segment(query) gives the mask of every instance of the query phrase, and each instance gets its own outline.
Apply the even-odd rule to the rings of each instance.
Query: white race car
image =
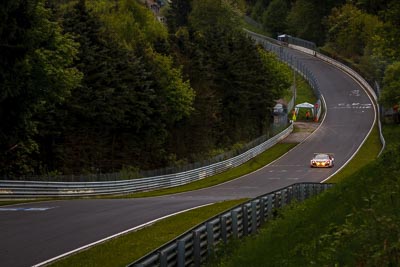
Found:
[[[334,166],[334,154],[330,153],[314,153],[314,157],[311,159],[310,166],[313,167],[327,167],[329,168]]]

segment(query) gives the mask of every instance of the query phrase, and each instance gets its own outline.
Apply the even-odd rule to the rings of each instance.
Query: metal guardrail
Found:
[[[280,36],[278,36],[278,39],[282,38],[284,41],[290,45],[295,45],[297,46],[306,48],[310,50],[316,50],[316,44],[313,42],[309,41],[299,38],[284,34]]]
[[[274,122],[267,131],[267,133],[240,146],[233,149],[209,158],[189,163],[149,170],[144,170],[132,168],[133,169],[123,169],[118,172],[108,173],[73,174],[68,175],[64,174],[31,175],[27,175],[9,178],[7,177],[0,177],[0,180],[29,181],[56,182],[90,182],[113,181],[135,179],[140,178],[153,177],[178,173],[185,172],[214,164],[239,155],[263,143],[288,127],[288,121],[284,119],[284,123],[278,124]]]
[[[257,156],[289,135],[293,130],[292,123],[288,128],[270,139],[238,156],[207,166],[184,172],[159,176],[128,180],[100,182],[52,182],[28,181],[0,180],[0,199],[15,198],[33,198],[56,197],[82,197],[99,195],[124,194],[179,186],[217,174],[238,166]]]
[[[136,261],[126,266],[129,267],[143,267],[158,266],[162,267],[173,266],[200,266],[211,255],[223,245],[227,243],[229,239],[239,238],[256,233],[258,228],[265,222],[273,218],[276,210],[285,206],[295,200],[300,202],[310,197],[318,194],[332,187],[334,184],[306,183],[298,183],[253,199],[230,210],[222,213],[206,221]]]

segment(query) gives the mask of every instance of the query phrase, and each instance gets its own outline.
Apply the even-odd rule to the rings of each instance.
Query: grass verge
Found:
[[[371,133],[363,145],[353,159],[339,172],[326,182],[331,183],[337,183],[341,181],[347,177],[353,174],[375,160],[380,151],[382,146],[379,137],[379,131],[377,126],[375,125]]]
[[[296,74],[296,87],[297,95],[296,99],[295,104],[298,104],[306,102],[313,104],[316,103],[317,99],[313,91],[310,86],[307,82],[302,76],[297,73]]]
[[[110,266],[124,266],[136,260],[162,245],[175,238],[183,233],[215,215],[220,213],[246,201],[246,199],[227,201],[196,209],[170,217],[155,223],[150,226],[109,241],[56,262],[50,265],[54,267],[73,266],[77,267],[82,266],[100,266],[105,267]]]
[[[200,189],[220,184],[237,178],[255,171],[261,168],[270,163],[284,154],[298,144],[295,143],[279,143],[256,157],[245,163],[236,168],[227,171],[220,174],[209,177],[183,186],[170,188],[148,192],[143,192],[122,196],[125,198],[130,197],[132,198],[157,196],[171,194],[189,191]]]
[[[184,192],[196,190],[220,184],[237,178],[255,171],[265,166],[286,153],[298,144],[294,143],[279,143],[261,154],[236,168],[234,168],[220,174],[212,176],[181,186],[146,192],[142,192],[131,194],[115,196],[102,196],[96,198],[132,198],[151,197]],[[27,200],[5,201],[0,201],[0,206],[5,205],[11,205],[42,201],[48,201],[53,199],[40,200]],[[60,201],[60,198],[56,199]]]

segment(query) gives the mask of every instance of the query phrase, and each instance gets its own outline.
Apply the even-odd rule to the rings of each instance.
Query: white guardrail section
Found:
[[[289,204],[294,200],[301,202],[308,198],[318,194],[332,187],[334,184],[308,183],[298,183],[253,199],[230,210],[226,211],[195,227],[178,237],[136,261],[126,266],[129,267],[159,267],[176,266],[180,267],[189,266],[203,266],[207,258],[218,250],[223,245],[227,243],[229,239],[236,238],[236,239],[256,233],[257,229],[265,222],[272,219],[276,216],[277,210]]]
[[[173,187],[183,185],[195,181],[226,171],[232,168],[237,167],[260,154],[287,137],[293,130],[293,124],[280,133],[261,144],[253,148],[238,156],[207,166],[184,172],[160,176],[151,177],[127,180],[100,182],[56,182],[24,181],[0,180],[0,199],[23,198],[63,197],[82,197],[99,195],[124,194]]]

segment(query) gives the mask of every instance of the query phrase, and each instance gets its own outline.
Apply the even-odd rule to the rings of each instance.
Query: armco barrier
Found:
[[[301,201],[320,193],[333,186],[332,184],[309,183],[298,183],[256,198],[218,215],[192,229],[164,245],[138,260],[128,265],[130,267],[143,267],[158,266],[162,267],[173,266],[199,266],[222,245],[227,243],[229,239],[240,238],[255,233],[264,222],[273,218],[276,209],[284,207],[294,200]]]
[[[261,144],[253,148],[238,156],[207,166],[184,172],[160,176],[128,180],[101,182],[51,182],[29,181],[0,180],[0,198],[6,199],[17,198],[32,198],[55,197],[82,197],[99,195],[124,194],[179,186],[217,174],[238,166],[257,156],[289,135],[293,130],[293,124],[280,133]]]

